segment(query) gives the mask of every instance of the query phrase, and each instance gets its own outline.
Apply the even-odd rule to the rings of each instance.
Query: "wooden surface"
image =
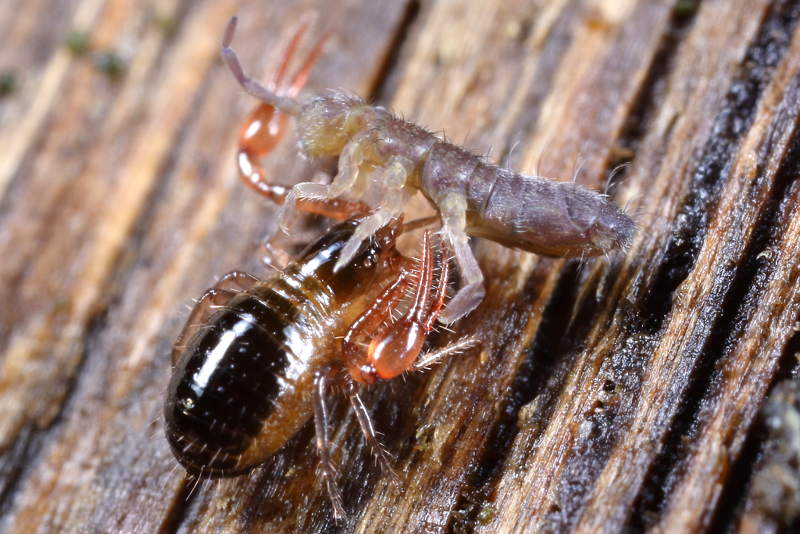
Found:
[[[800,3],[780,0],[580,0],[470,2],[466,0],[293,2],[75,0],[71,2],[5,0],[0,11],[0,73],[13,80],[0,102],[0,532],[401,532],[502,533],[521,532],[786,532],[798,527],[799,446],[797,384],[800,313],[800,131]],[[274,211],[237,181],[233,157],[239,122],[252,105],[217,59],[222,29],[233,12],[242,19],[235,43],[246,66],[266,77],[300,14],[325,4],[318,26],[336,35],[313,73],[309,88],[347,87],[519,171],[570,179],[577,165],[579,182],[601,190],[616,164],[630,162],[611,187],[615,200],[635,216],[640,230],[630,251],[588,263],[540,258],[481,241],[475,245],[489,284],[485,303],[453,333],[434,336],[435,345],[470,332],[481,336],[482,346],[430,372],[376,387],[367,399],[402,476],[399,485],[378,473],[344,401],[334,406],[336,451],[349,520],[336,526],[318,476],[311,429],[304,430],[265,466],[244,477],[194,486],[176,466],[163,435],[162,404],[170,367],[168,352],[193,300],[222,273],[237,267],[259,272],[259,240],[273,223]],[[270,174],[288,183],[302,179],[306,170],[289,138],[266,162]],[[73,30],[86,31],[87,51],[73,32],[71,50],[63,44]],[[294,238],[299,242],[322,227],[312,225]]]

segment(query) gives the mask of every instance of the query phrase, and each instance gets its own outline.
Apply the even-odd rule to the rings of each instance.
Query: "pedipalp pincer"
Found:
[[[226,28],[221,56],[241,86],[271,112],[296,117],[300,150],[307,158],[338,157],[338,172],[330,184],[303,182],[295,185],[278,200],[283,203],[282,220],[294,207],[342,218],[348,216],[348,206],[371,209],[345,246],[336,265],[337,270],[347,265],[363,241],[403,213],[411,197],[420,191],[431,203],[441,219],[441,236],[452,252],[463,284],[438,318],[445,323],[454,322],[476,308],[484,297],[483,274],[469,246],[468,236],[488,238],[503,245],[548,256],[569,257],[592,257],[628,247],[635,231],[634,221],[605,196],[574,183],[523,175],[488,162],[414,124],[399,118],[383,107],[371,105],[359,97],[339,90],[328,90],[319,95],[302,100],[297,98],[300,84],[293,82],[289,91],[273,86],[265,87],[245,73],[231,45],[236,22],[234,17]],[[252,177],[245,177],[256,190],[273,188],[262,174],[254,180],[265,183],[254,185]],[[307,73],[322,48],[317,45],[300,71]],[[287,55],[297,46],[294,39]]]

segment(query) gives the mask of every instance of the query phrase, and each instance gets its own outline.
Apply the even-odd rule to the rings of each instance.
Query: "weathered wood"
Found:
[[[799,523],[795,502],[769,487],[796,488],[796,385],[800,291],[798,284],[800,135],[800,4],[786,0],[715,2],[618,0],[378,2],[160,2],[156,10],[118,0],[85,0],[54,9],[48,2],[16,2],[0,15],[6,45],[0,49],[0,71],[14,71],[18,89],[0,99],[0,351],[0,532],[636,532],[787,531]],[[480,241],[475,246],[489,284],[486,301],[470,318],[432,340],[437,344],[473,332],[483,345],[427,373],[375,387],[367,398],[402,478],[397,485],[378,471],[344,402],[334,406],[336,452],[349,520],[336,526],[317,470],[311,428],[302,432],[268,463],[248,476],[194,486],[174,461],[163,436],[162,403],[169,372],[169,350],[191,303],[219,275],[233,268],[258,269],[259,239],[273,223],[275,211],[239,184],[232,160],[239,122],[251,105],[217,59],[222,27],[234,11],[242,18],[235,44],[247,66],[267,76],[300,14],[316,8],[322,13],[318,25],[335,33],[309,84],[310,88],[345,87],[395,108],[399,113],[516,169],[569,179],[603,189],[617,164],[629,161],[609,190],[635,217],[640,228],[631,250],[589,263],[541,258]],[[265,161],[268,172],[289,184],[308,171],[289,139]],[[98,53],[115,49],[127,68],[114,80],[97,68]],[[91,50],[79,56],[62,45],[71,29],[87,29]],[[759,408],[777,379],[790,380],[773,396],[768,413],[782,423],[757,425]],[[304,243],[323,228],[315,221],[293,235],[293,244]]]

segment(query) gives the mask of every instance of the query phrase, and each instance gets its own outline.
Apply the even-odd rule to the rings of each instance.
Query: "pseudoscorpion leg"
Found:
[[[335,483],[336,471],[330,452],[330,444],[328,430],[329,419],[325,399],[327,380],[327,371],[317,371],[314,378],[313,399],[314,421],[317,448],[320,456],[320,461],[323,477],[325,478],[326,488],[332,503],[335,519],[340,520],[345,517],[345,513],[341,495]]]
[[[358,386],[349,374],[346,375],[347,385],[347,394],[362,432],[382,470],[386,473],[396,482],[399,478],[392,466],[392,457],[378,438],[375,429],[368,411],[361,398],[358,393]]]

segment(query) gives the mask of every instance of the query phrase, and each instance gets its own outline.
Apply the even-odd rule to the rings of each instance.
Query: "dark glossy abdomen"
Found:
[[[287,299],[274,291],[263,291],[257,296],[246,293],[234,297],[226,307],[211,317],[207,325],[199,330],[189,341],[173,372],[165,405],[166,433],[175,456],[189,472],[212,476],[233,476],[252,467],[253,447],[260,446],[259,436],[265,423],[272,415],[278,399],[295,386],[286,376],[288,369],[297,366],[298,355],[293,352],[293,345],[309,342],[297,324],[294,308]]]
[[[166,435],[176,458],[189,472],[210,476],[233,476],[265,461],[309,420],[313,411],[311,403],[314,374],[335,361],[344,327],[342,309],[355,299],[362,305],[368,301],[363,295],[378,275],[395,275],[391,268],[398,263],[393,238],[400,222],[386,228],[383,235],[366,241],[345,269],[333,272],[340,251],[361,221],[354,219],[337,225],[306,250],[299,259],[281,273],[234,297],[189,339],[173,370],[165,404]]]

